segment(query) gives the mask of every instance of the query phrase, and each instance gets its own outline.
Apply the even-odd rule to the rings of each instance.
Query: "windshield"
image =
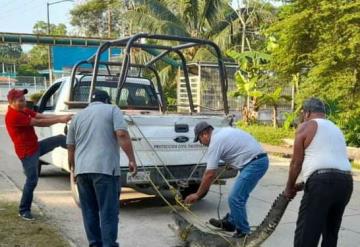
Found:
[[[155,89],[151,85],[132,83],[125,83],[121,91],[120,100],[118,106],[123,109],[150,109],[159,110],[159,103]],[[74,101],[84,102],[89,100],[90,85],[90,81],[82,81],[79,83],[77,83],[74,89]],[[117,84],[113,82],[96,82],[96,89],[99,90],[106,91],[109,95],[111,99],[113,104],[115,104],[116,98],[117,88]]]

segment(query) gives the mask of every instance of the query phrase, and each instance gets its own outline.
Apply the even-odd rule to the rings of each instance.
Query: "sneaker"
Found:
[[[237,230],[234,234],[233,237],[234,238],[244,238],[249,235],[248,233],[244,233]]]
[[[235,230],[235,226],[231,223],[228,220],[229,215],[227,214],[223,219],[219,220],[220,219],[215,219],[213,218],[209,220],[209,223],[213,226],[224,230],[230,232],[234,232]]]
[[[23,220],[32,221],[36,219],[32,216],[31,212],[26,212],[24,213],[19,213],[19,215]]]

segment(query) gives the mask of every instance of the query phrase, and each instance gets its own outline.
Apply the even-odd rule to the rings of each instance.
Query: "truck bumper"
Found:
[[[166,188],[167,187],[166,183],[163,178],[160,174],[158,170],[159,169],[169,183],[175,187],[178,187],[185,183],[186,185],[191,184],[200,183],[201,180],[206,169],[206,165],[200,165],[196,167],[196,165],[183,165],[179,166],[167,166],[166,168],[162,166],[158,166],[158,168],[148,166],[144,168],[142,167],[138,167],[138,172],[147,172],[152,180],[157,186]],[[136,186],[147,187],[152,185],[148,181],[132,182],[127,182],[127,175],[129,171],[127,168],[121,170],[121,182],[122,186]],[[233,178],[237,176],[238,170],[226,167],[223,171],[224,165],[220,165],[218,171],[222,175],[218,178],[223,180]]]

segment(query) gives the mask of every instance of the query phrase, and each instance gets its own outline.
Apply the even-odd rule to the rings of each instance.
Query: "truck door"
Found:
[[[63,83],[62,81],[58,81],[53,84],[44,94],[39,103],[38,108],[38,112],[44,114],[52,114],[56,115],[59,114],[63,114],[63,112],[60,112],[57,108],[58,103],[61,97],[61,91]],[[61,148],[57,148],[52,152],[48,154],[44,155],[40,158],[44,162],[52,164],[60,168],[67,168],[67,150]],[[37,127],[36,132],[40,141],[43,139],[47,138],[64,133],[65,124],[56,124],[49,127]]]

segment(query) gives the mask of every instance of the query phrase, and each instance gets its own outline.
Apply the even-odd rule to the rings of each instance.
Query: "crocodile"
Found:
[[[181,240],[185,242],[185,247],[258,247],[274,232],[282,217],[290,201],[285,195],[283,191],[278,196],[273,203],[268,213],[260,225],[257,226],[256,229],[247,236],[243,238],[235,238],[224,235],[219,232],[215,233],[202,230],[190,222],[178,212],[172,212],[175,221],[175,225],[171,227],[176,233]],[[303,183],[301,183],[296,185],[296,189],[299,191],[303,190]]]

